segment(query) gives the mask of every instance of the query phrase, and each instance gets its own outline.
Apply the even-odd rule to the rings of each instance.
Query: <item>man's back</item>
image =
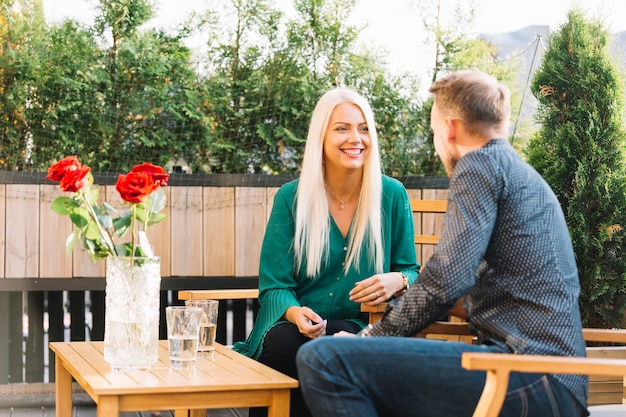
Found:
[[[481,149],[467,155],[459,161],[451,181],[449,220],[446,227],[463,227],[472,221],[482,222],[470,229],[472,237],[462,244],[485,245],[484,254],[477,267],[475,284],[465,298],[468,315],[480,339],[505,343],[512,352],[528,354],[553,354],[564,351],[563,341],[550,339],[567,339],[566,350],[569,355],[584,355],[584,347],[578,306],[579,286],[577,270],[569,233],[558,201],[545,181],[517,155],[513,148],[503,140],[494,140]],[[550,345],[557,341],[558,349]],[[458,231],[450,234],[459,237]],[[470,179],[478,175],[476,182]]]

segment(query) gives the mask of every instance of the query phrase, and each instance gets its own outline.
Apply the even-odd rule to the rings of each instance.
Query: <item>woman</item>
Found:
[[[300,178],[282,186],[276,195],[262,246],[259,276],[259,313],[252,332],[246,342],[235,343],[234,349],[296,379],[295,355],[301,345],[311,339],[343,330],[355,333],[365,326],[366,317],[360,312],[360,304],[376,305],[400,294],[417,278],[419,267],[416,261],[412,212],[406,191],[401,183],[381,173],[378,144],[372,109],[364,98],[351,90],[338,88],[324,94],[315,107],[309,129]],[[310,416],[298,390],[293,390],[291,401],[291,417]],[[265,414],[265,409],[251,409],[250,416],[259,416]]]

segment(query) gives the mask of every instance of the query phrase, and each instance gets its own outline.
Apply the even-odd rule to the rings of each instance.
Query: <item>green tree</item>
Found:
[[[80,155],[84,163],[97,167],[96,161],[100,159],[100,140],[93,140],[100,137],[102,128],[101,115],[105,111],[102,92],[98,91],[98,84],[106,74],[98,64],[98,48],[89,30],[72,21],[67,20],[61,26],[54,26],[46,30],[46,41],[32,47],[37,52],[30,64],[38,68],[31,80],[31,87],[34,92],[27,110],[33,142],[33,151],[30,157],[32,168],[36,170],[45,170],[54,162],[68,155]]]
[[[623,122],[623,91],[621,77],[608,51],[609,36],[599,22],[587,20],[581,11],[575,9],[569,12],[567,22],[549,38],[547,51],[532,83],[532,91],[539,101],[537,116],[541,124],[540,130],[530,141],[525,151],[529,162],[537,169],[554,190],[563,208],[574,246],[581,284],[580,304],[584,324],[593,327],[622,327],[626,303],[626,231],[626,190],[625,155],[626,135]]]
[[[385,77],[370,77],[370,69],[356,64],[353,58],[357,34],[356,28],[345,24],[355,3],[335,0],[295,0],[296,15],[289,18],[274,10],[266,0],[230,0],[228,9],[233,19],[225,32],[222,18],[219,19],[222,38],[216,35],[209,37],[215,41],[210,53],[216,63],[207,81],[207,87],[210,116],[215,122],[212,131],[215,143],[211,162],[212,170],[219,172],[246,172],[293,173],[299,170],[311,114],[316,101],[323,92],[334,86],[346,84],[352,87],[365,87],[365,82],[358,85],[351,80],[380,79]],[[284,35],[278,30],[282,25],[286,28]]]
[[[419,10],[426,33],[425,43],[434,47],[433,67],[430,81],[434,81],[447,73],[463,69],[478,68],[494,76],[507,85],[513,92],[512,106],[516,106],[521,98],[521,94],[517,93],[516,85],[517,73],[515,69],[515,61],[501,62],[494,60],[497,51],[494,46],[475,36],[470,34],[474,23],[476,4],[475,0],[465,1],[445,2],[441,0],[428,0],[415,3]],[[426,175],[445,176],[445,170],[435,151],[433,141],[433,134],[430,128],[430,110],[432,106],[432,99],[428,99],[423,105],[421,116],[418,120],[422,134],[418,141],[418,164],[417,171]]]
[[[43,31],[44,23],[40,0],[23,1],[17,2],[13,0],[0,0],[0,167],[6,170],[29,169],[29,157],[32,151],[32,139],[31,124],[28,113],[34,104],[32,100],[36,97],[36,92],[33,88],[32,80],[37,77],[39,60],[33,47],[44,38]]]
[[[112,42],[109,47],[94,44],[91,76],[86,84],[95,91],[92,96],[101,107],[96,121],[85,130],[79,131],[90,138],[80,138],[92,142],[93,152],[88,154],[92,168],[98,171],[127,171],[134,165],[148,160],[159,165],[175,164],[182,159],[193,165],[199,159],[210,138],[208,131],[209,124],[203,113],[204,108],[202,95],[197,82],[197,75],[190,65],[191,51],[183,43],[182,37],[190,31],[183,26],[178,35],[168,35],[158,30],[140,30],[140,26],[147,22],[152,15],[152,7],[147,0],[101,0],[94,28],[96,34],[102,36],[102,42],[106,45],[106,38]],[[58,98],[63,101],[76,99],[71,95],[63,95]],[[80,70],[78,80],[85,76]],[[81,153],[81,158],[88,164],[87,160]],[[82,56],[89,56],[88,50]]]
[[[396,176],[419,174],[417,149],[415,139],[421,136],[419,118],[421,114],[421,101],[419,97],[419,80],[413,74],[389,74],[375,56],[370,56],[368,52],[364,52],[358,55],[352,55],[349,60],[350,63],[344,71],[343,76],[345,83],[363,94],[368,100],[374,112],[379,143],[383,173]]]
[[[271,104],[280,86],[276,84],[286,72],[290,62],[289,58],[276,52],[282,50],[277,29],[283,14],[273,9],[267,0],[224,0],[211,4],[210,13],[218,17],[209,28],[209,54],[212,58],[210,73],[206,80],[207,110],[212,123],[213,148],[209,155],[206,168],[214,172],[260,172],[267,163],[276,154],[275,147],[261,140],[259,133],[267,132],[268,126],[276,126],[275,109]]]

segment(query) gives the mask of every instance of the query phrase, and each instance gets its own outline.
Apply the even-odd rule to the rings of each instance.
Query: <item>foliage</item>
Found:
[[[496,48],[479,38],[469,36],[468,26],[470,29],[474,23],[475,7],[475,0],[447,2],[440,0],[415,1],[422,17],[422,22],[427,34],[425,43],[434,47],[433,67],[431,80],[434,81],[447,73],[463,69],[478,68],[494,76],[507,85],[513,93],[512,105],[516,106],[521,96],[518,92],[514,82],[517,78],[514,59],[507,63],[494,60]],[[430,110],[432,106],[431,100],[427,100],[422,106],[415,119],[419,126],[417,130],[420,132],[417,155],[417,171],[432,176],[446,176],[445,170],[434,149],[433,134],[430,128]]]
[[[287,16],[276,8],[271,0],[215,0],[207,3],[206,9],[171,31],[145,28],[154,12],[150,0],[98,0],[94,26],[86,26],[70,20],[53,26],[45,25],[36,0],[22,0],[22,9],[17,13],[11,0],[1,0],[0,89],[0,169],[42,171],[66,154],[80,154],[83,162],[98,172],[122,172],[148,159],[171,170],[174,165],[187,166],[191,172],[296,174],[299,170],[312,109],[322,93],[337,85],[355,88],[371,101],[379,132],[383,170],[392,175],[441,175],[443,171],[432,146],[427,103],[422,102],[419,82],[413,74],[394,74],[383,64],[385,55],[369,45],[358,44],[359,27],[348,23],[357,0],[293,0],[295,15]],[[449,65],[474,65],[492,52],[483,44],[479,47],[454,25],[449,31],[442,22],[436,29],[456,36],[436,38],[441,52],[436,61],[443,59]],[[207,41],[203,67],[194,63],[195,55],[183,42],[194,30],[202,34]]]
[[[108,84],[101,81],[105,74],[97,65],[98,59],[98,48],[89,31],[72,21],[66,21],[62,26],[50,28],[45,49],[31,61],[31,66],[37,64],[39,76],[29,81],[36,89],[36,96],[30,99],[31,106],[24,109],[29,118],[34,151],[29,159],[33,169],[44,170],[54,161],[60,158],[66,153],[85,155],[84,161],[90,165],[97,166],[96,162],[100,157],[101,141],[97,139],[104,135],[104,127],[100,115],[105,112],[104,96],[101,91]],[[91,132],[92,140],[87,140],[80,132]]]
[[[30,152],[30,145],[31,139],[28,116],[25,104],[28,100],[31,93],[29,89],[32,80],[39,75],[37,58],[29,47],[30,42],[37,43],[42,42],[46,34],[40,29],[43,25],[43,17],[36,1],[24,1],[20,8],[14,0],[0,0],[0,165],[10,170],[23,169],[27,164]]]
[[[626,306],[626,187],[625,155],[626,137],[623,122],[623,91],[618,70],[608,51],[608,34],[599,22],[587,21],[579,10],[572,10],[568,15],[568,21],[550,37],[541,68],[536,73],[532,83],[532,91],[539,101],[538,118],[542,125],[525,150],[528,160],[542,175],[554,190],[563,208],[574,246],[581,284],[581,312],[585,325],[593,327],[621,327]]]

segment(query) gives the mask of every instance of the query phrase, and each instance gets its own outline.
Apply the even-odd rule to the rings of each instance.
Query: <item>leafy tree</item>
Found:
[[[575,9],[569,12],[567,22],[549,38],[547,51],[532,83],[532,91],[539,101],[538,118],[542,125],[525,150],[528,160],[542,175],[554,190],[563,208],[574,246],[581,284],[581,312],[585,325],[593,327],[622,327],[626,301],[626,231],[626,188],[625,155],[626,135],[623,122],[623,92],[621,78],[615,63],[610,56],[607,43],[610,37],[600,23],[586,19],[581,11]]]
[[[276,82],[290,70],[290,58],[273,51],[281,51],[278,27],[282,14],[271,8],[268,0],[230,0],[213,3],[210,12],[219,18],[210,29],[209,56],[213,57],[211,72],[206,80],[207,110],[212,123],[213,148],[206,167],[213,172],[260,172],[266,163],[266,158],[271,160],[275,154],[274,147],[260,140],[258,133],[265,131],[264,127],[276,125],[273,114],[269,110],[275,95]]]
[[[416,3],[422,17],[422,22],[427,34],[425,43],[434,46],[434,60],[431,80],[434,81],[447,73],[463,69],[478,68],[494,76],[509,86],[513,93],[512,105],[516,106],[521,98],[515,87],[515,82],[517,75],[514,61],[506,62],[495,61],[496,50],[494,46],[477,37],[469,35],[468,27],[473,27],[476,4],[475,0],[465,1],[445,2],[441,0],[429,0]],[[418,120],[420,124],[419,131],[423,132],[418,142],[418,171],[426,175],[445,176],[445,170],[434,149],[433,134],[430,128],[430,110],[432,106],[432,99],[427,99],[422,108],[421,116]]]
[[[67,29],[63,32],[65,37],[52,37],[58,43],[57,57],[72,62],[65,53],[76,53],[79,58],[76,65],[63,65],[61,61],[53,61],[53,66],[63,73],[63,82],[72,82],[80,91],[70,89],[50,94],[62,109],[75,105],[83,105],[89,125],[78,121],[68,127],[79,144],[71,147],[69,141],[58,149],[66,154],[80,152],[82,161],[98,171],[126,171],[136,164],[149,160],[160,165],[173,164],[181,157],[192,163],[198,158],[198,138],[208,139],[208,123],[203,114],[203,101],[197,83],[197,75],[190,67],[191,50],[183,45],[181,37],[168,35],[157,30],[140,31],[139,27],[152,16],[152,8],[148,0],[101,0],[94,30],[99,35],[110,34],[111,45],[107,47],[96,44],[93,36],[83,42]],[[77,44],[85,47],[79,51]],[[65,28],[72,27],[67,22]]]
[[[294,2],[297,15],[286,21],[284,38],[278,29],[285,21],[283,15],[274,11],[266,1],[254,0],[230,0],[233,21],[228,27],[235,28],[224,38],[211,36],[214,42],[211,55],[217,58],[217,64],[207,82],[211,118],[215,120],[213,134],[215,151],[210,164],[215,172],[266,172],[275,173],[298,172],[311,114],[316,101],[323,92],[337,85],[346,85],[360,90],[372,100],[387,94],[390,113],[402,103],[392,101],[394,93],[386,89],[408,88],[399,82],[387,83],[384,72],[374,59],[370,65],[363,65],[363,57],[355,56],[357,29],[345,23],[354,5],[354,1],[322,0],[298,0]],[[399,118],[394,114],[394,123]],[[219,30],[224,31],[222,23]]]
[[[37,65],[36,76],[31,79],[31,89],[37,93],[31,98],[28,111],[33,142],[33,151],[29,160],[34,170],[46,170],[51,163],[69,155],[79,154],[86,164],[97,167],[97,162],[100,158],[100,140],[93,140],[102,136],[102,123],[100,115],[105,111],[102,93],[98,89],[98,85],[106,74],[98,65],[98,49],[90,31],[71,21],[66,21],[62,25],[48,28],[45,42],[35,47],[37,51],[36,58],[31,61],[31,65]],[[88,136],[83,132],[89,132]]]
[[[29,156],[32,151],[32,136],[28,111],[34,93],[31,81],[36,76],[38,59],[31,46],[43,38],[43,15],[41,9],[41,1],[37,0],[17,2],[13,0],[0,0],[0,165],[3,169],[10,170],[23,169],[27,167]]]
[[[367,96],[374,109],[381,140],[381,155],[385,172],[398,176],[419,173],[416,143],[422,136],[422,105],[417,97],[419,84],[412,75],[390,75],[373,48],[356,44],[359,29],[346,23],[356,1],[328,0],[294,0],[296,15],[290,19],[274,8],[270,0],[224,0],[212,2],[203,17],[209,41],[206,67],[199,70],[191,66],[192,52],[181,43],[192,31],[192,20],[180,26],[174,36],[159,30],[141,30],[152,14],[149,0],[100,0],[95,26],[89,27],[70,21],[48,27],[37,22],[36,7],[2,16],[6,21],[1,53],[0,84],[0,118],[5,168],[45,170],[51,162],[70,154],[81,154],[81,160],[97,171],[123,171],[146,159],[162,165],[187,164],[195,172],[243,172],[298,173],[313,106],[323,92],[339,84],[354,88]]]
[[[418,119],[421,113],[421,101],[418,96],[419,88],[419,82],[416,77],[410,74],[401,74],[397,75],[389,74],[376,58],[365,52],[358,55],[352,55],[349,59],[350,64],[345,70],[343,76],[346,85],[353,87],[367,98],[374,112],[377,127],[382,166],[385,173],[398,176],[403,175],[419,174],[415,142],[416,138],[420,136]]]

